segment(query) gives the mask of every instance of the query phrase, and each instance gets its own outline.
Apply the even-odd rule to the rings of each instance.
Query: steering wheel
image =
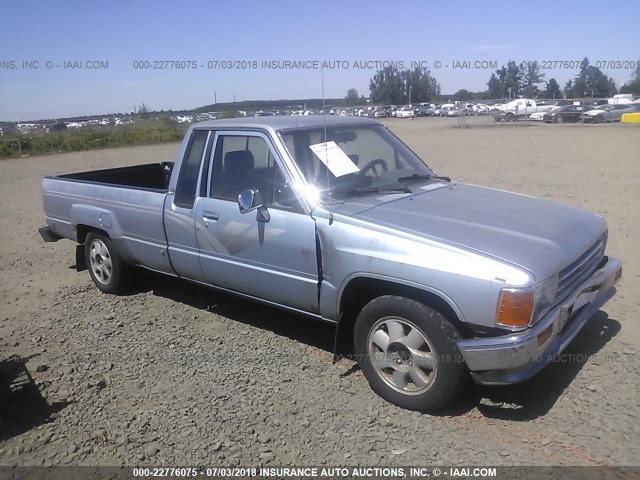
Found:
[[[385,160],[379,159],[374,159],[365,165],[361,170],[359,174],[360,176],[364,176],[368,170],[372,170],[374,175],[377,177],[379,177],[378,171],[375,166],[380,165],[382,168],[382,174],[386,173],[388,170],[388,165]]]

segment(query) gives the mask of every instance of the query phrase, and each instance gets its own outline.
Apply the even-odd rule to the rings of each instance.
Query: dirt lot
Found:
[[[637,210],[640,179],[640,128],[618,125],[489,125],[471,118],[472,128],[458,129],[456,119],[392,120],[386,123],[439,173],[459,180],[550,198],[604,214],[610,226],[608,253],[623,259],[624,274],[618,295],[598,313],[568,349],[569,359],[552,365],[535,378],[519,386],[492,388],[469,386],[455,406],[437,417],[404,411],[373,395],[361,373],[349,363],[331,364],[332,328],[291,315],[150,274],[139,275],[137,290],[122,298],[100,294],[91,284],[88,273],[75,273],[74,244],[66,241],[45,245],[35,231],[43,222],[40,183],[43,176],[65,172],[171,159],[177,144],[107,150],[0,161],[0,371],[0,464],[110,464],[345,465],[477,464],[488,465],[635,465],[640,457],[639,347],[640,233]]]

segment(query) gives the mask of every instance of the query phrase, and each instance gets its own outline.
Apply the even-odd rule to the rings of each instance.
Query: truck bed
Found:
[[[172,163],[157,163],[91,171],[46,177],[41,185],[47,226],[55,236],[77,240],[89,228],[100,229],[107,233],[127,262],[136,265],[142,265],[161,272],[172,273],[166,250],[163,213],[164,205]]]
[[[114,168],[60,175],[53,178],[76,181],[114,185],[126,187],[140,188],[158,190],[167,190],[170,176],[173,165],[171,162],[158,163]]]

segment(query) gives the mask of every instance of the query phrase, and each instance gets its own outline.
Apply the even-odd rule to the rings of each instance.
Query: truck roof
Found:
[[[224,128],[249,128],[264,129],[276,131],[291,129],[321,127],[326,126],[331,127],[343,125],[354,125],[381,124],[373,119],[362,117],[343,116],[323,115],[310,115],[306,116],[296,115],[291,116],[246,117],[199,122],[192,125],[193,129],[205,128],[209,129]]]

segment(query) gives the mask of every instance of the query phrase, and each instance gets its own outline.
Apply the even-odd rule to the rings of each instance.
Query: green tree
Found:
[[[370,91],[376,101],[381,103],[400,104],[404,102],[405,90],[404,81],[401,71],[394,66],[387,66],[375,74],[370,80]]]
[[[509,87],[511,87],[511,94],[513,98],[514,98],[520,94],[521,77],[521,73],[519,68],[515,61],[510,60],[507,64],[506,70],[506,74],[504,78],[504,82],[505,90],[509,93]]]
[[[351,89],[348,89],[346,97],[344,99],[345,106],[350,106],[359,104],[360,98],[357,89],[353,88],[349,88]]]
[[[572,80],[568,80],[565,84],[563,91],[566,98],[575,98],[571,95],[573,95],[573,90],[574,86]]]
[[[137,113],[142,116],[143,116],[149,113],[150,112],[149,108],[144,104],[146,103],[142,103],[142,105],[137,108]]]
[[[546,81],[546,87],[544,93],[544,97],[549,98],[556,99],[561,97],[562,93],[560,87],[555,78],[551,78],[547,83]]]
[[[439,94],[440,90],[439,86],[435,80],[427,69],[416,68],[411,71],[407,70],[403,72],[405,77],[406,101],[408,103],[416,103],[428,101],[430,98]]]
[[[541,72],[540,67],[537,62],[527,62],[526,66],[524,69],[521,87],[521,93],[527,98],[532,98],[537,96],[538,92],[538,85],[543,82],[545,74]]]
[[[503,86],[496,73],[492,73],[492,74],[487,84],[488,88],[487,94],[487,98],[492,99],[497,99],[503,97]]]
[[[634,71],[633,76],[632,74],[633,80],[629,81],[620,89],[620,93],[629,94],[640,95],[640,63]]]
[[[440,86],[434,77],[432,77],[429,70],[417,68],[413,70],[400,70],[393,66],[389,66],[377,72],[370,80],[370,91],[376,103],[399,104],[424,102],[440,94]]]
[[[474,98],[474,94],[465,89],[461,89],[453,95],[453,100],[456,101],[468,101],[473,99]]]
[[[517,97],[520,94],[522,78],[522,74],[518,66],[515,61],[509,60],[506,66],[504,65],[493,73],[490,78],[488,84],[488,92],[489,98],[502,98],[509,94],[513,98]]]
[[[567,96],[572,98],[595,97],[608,97],[614,95],[616,91],[615,83],[613,79],[607,76],[596,67],[591,64],[586,56],[580,63],[580,72],[575,78],[572,86]]]
[[[136,116],[139,120],[143,120],[148,118],[151,114],[149,107],[144,103],[137,108],[136,112]]]

